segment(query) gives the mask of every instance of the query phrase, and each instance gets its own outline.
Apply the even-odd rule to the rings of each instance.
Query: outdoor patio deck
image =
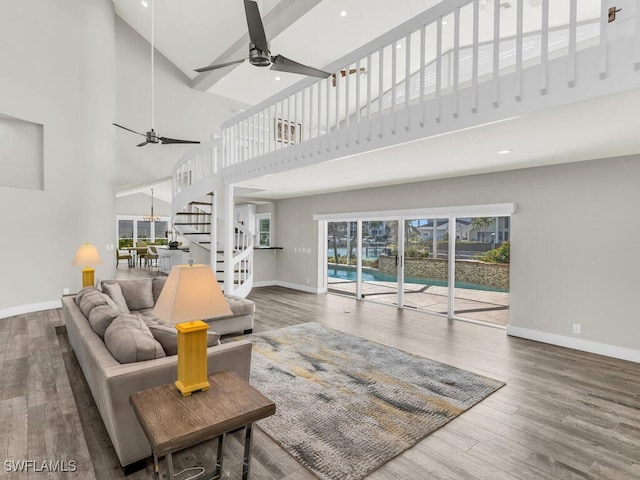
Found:
[[[509,293],[460,288],[455,288],[455,315],[462,318],[505,327],[509,324]],[[447,297],[448,291],[447,287],[405,283],[404,288],[404,300],[405,306],[416,310],[446,315],[448,301]],[[363,282],[363,295],[368,299],[395,304],[397,303],[397,282],[372,281]],[[328,282],[328,288],[330,292],[355,296],[356,283],[352,281],[329,277]]]

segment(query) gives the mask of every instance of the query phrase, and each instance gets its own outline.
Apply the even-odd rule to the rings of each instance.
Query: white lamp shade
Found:
[[[172,268],[154,308],[152,313],[161,318],[174,324],[188,321],[201,320],[231,315],[232,312],[209,265],[197,264],[193,265],[177,265]]]
[[[88,266],[101,265],[102,263],[101,259],[96,247],[88,243],[79,246],[72,263],[73,266]]]

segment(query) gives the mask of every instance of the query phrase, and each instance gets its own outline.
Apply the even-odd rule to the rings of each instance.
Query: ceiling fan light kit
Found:
[[[257,3],[252,0],[244,0],[245,11],[250,39],[248,60],[251,65],[261,67],[271,66],[271,70],[298,74],[323,78],[328,78],[331,74],[327,72],[311,67],[302,64],[289,59],[281,55],[272,56],[270,50],[259,9]],[[195,69],[196,72],[201,73],[219,69],[232,65],[242,63],[247,59],[243,59],[212,65]]]
[[[114,126],[145,137],[145,141],[138,144],[137,147],[141,147],[150,144],[199,144],[200,141],[176,139],[161,136],[155,131],[154,126],[155,113],[154,112],[154,60],[154,5],[153,0],[151,0],[151,90],[151,129],[144,134],[123,126],[113,122]]]

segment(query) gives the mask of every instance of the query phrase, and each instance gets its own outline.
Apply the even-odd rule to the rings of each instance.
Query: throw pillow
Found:
[[[103,281],[102,286],[103,291],[114,301],[117,306],[117,308],[120,312],[128,314],[130,311],[120,286],[118,283],[114,283]]]
[[[91,326],[94,331],[100,338],[104,339],[104,335],[107,328],[109,327],[113,320],[119,316],[121,312],[117,308],[114,302],[113,307],[106,305],[101,305],[97,306],[90,311],[88,319]],[[111,299],[108,300],[113,303]]]
[[[107,306],[110,308],[117,309],[116,304],[110,298],[93,287],[88,287],[83,289],[76,295],[75,300],[85,317],[89,317],[91,311],[98,306]]]
[[[166,282],[167,276],[157,276],[152,278],[152,290],[154,305],[155,305]]]
[[[153,308],[155,303],[152,292],[152,283],[151,278],[143,278],[145,279],[125,280],[117,280],[130,311],[149,308]]]
[[[122,364],[148,360],[164,357],[166,356],[162,347],[153,337],[149,329],[141,318],[134,314],[120,314],[109,326],[105,331],[104,340],[106,346],[116,360]]]
[[[159,324],[161,323],[150,323],[148,326],[153,336],[162,346],[167,356],[177,355],[177,331],[174,326]],[[207,332],[207,347],[211,347],[220,343],[220,334],[209,330]]]

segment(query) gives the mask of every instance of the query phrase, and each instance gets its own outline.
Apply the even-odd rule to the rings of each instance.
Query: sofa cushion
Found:
[[[91,311],[98,306],[107,306],[110,308],[117,309],[116,305],[110,297],[100,292],[93,287],[88,287],[83,289],[76,295],[75,300],[85,317],[89,317]]]
[[[155,305],[166,282],[167,276],[157,276],[152,278],[152,287],[153,301]]]
[[[162,346],[167,356],[176,355],[177,353],[177,335],[178,333],[175,327],[176,326],[159,323],[149,323],[148,326],[153,336]],[[211,347],[220,343],[220,334],[209,330],[207,332],[207,347]]]
[[[120,286],[118,283],[114,283],[103,281],[101,285],[103,291],[114,301],[117,306],[117,308],[120,312],[128,314],[130,311],[127,305],[127,303]]]
[[[152,289],[152,283],[151,278],[140,278],[142,279],[128,280],[104,280],[102,283],[103,287],[115,283],[119,285],[128,307],[129,311],[151,308],[155,305]]]
[[[113,303],[113,307],[109,305],[99,305],[95,307],[90,311],[88,319],[93,331],[102,339],[104,339],[104,335],[106,330],[110,325],[114,319],[118,317],[121,313],[111,299],[109,297],[109,302]]]
[[[138,315],[132,314],[120,314],[109,326],[105,331],[104,340],[106,346],[115,359],[122,364],[148,360],[164,357],[166,356],[162,347],[154,338],[146,324]]]
[[[221,318],[225,318],[237,316],[248,315],[255,313],[255,303],[248,299],[232,295],[225,295],[225,298],[231,309],[232,315],[225,317],[218,317]]]

